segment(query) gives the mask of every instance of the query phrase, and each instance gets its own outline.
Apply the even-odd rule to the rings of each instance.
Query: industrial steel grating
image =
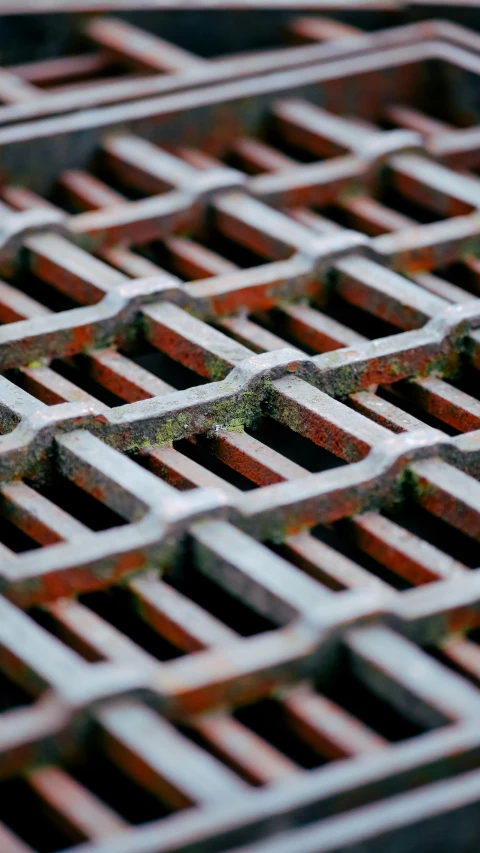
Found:
[[[221,853],[474,853],[480,834],[480,403],[477,390],[480,361],[480,177],[478,37],[457,27],[429,39],[419,27],[380,35],[370,51],[321,64],[0,130],[1,208],[0,361],[1,584],[0,849],[3,853]]]
[[[0,126],[50,115],[70,114],[76,110],[133,101],[140,98],[176,93],[192,88],[266,74],[273,71],[341,60],[346,55],[364,54],[397,44],[409,45],[410,40],[461,39],[455,23],[428,19],[414,24],[406,13],[401,15],[391,5],[383,9],[367,3],[365,7],[344,13],[345,21],[297,14],[293,11],[241,11],[223,10],[211,13],[133,13],[125,19],[118,16],[22,16],[1,18],[0,31]],[[472,15],[476,28],[480,28],[480,17]],[[405,26],[392,29],[392,25],[401,21]],[[470,47],[472,37],[470,33],[465,44]],[[478,51],[478,43],[474,35],[474,49]]]
[[[341,58],[344,54],[365,53],[385,39],[389,44],[390,34],[378,35],[373,43],[370,34],[347,23],[331,19],[272,13],[249,13],[248,28],[242,16],[224,11],[224,17],[217,13],[205,20],[187,15],[183,19],[159,15],[142,17],[142,27],[119,17],[90,17],[70,16],[55,27],[49,27],[50,16],[43,16],[33,25],[28,16],[15,19],[4,18],[0,30],[0,125],[114,103],[119,103],[239,78]],[[377,29],[391,22],[392,15],[377,13],[358,14]],[[426,21],[423,25],[424,38],[435,38],[440,34],[438,25]],[[307,48],[292,48],[294,43],[318,42]],[[449,24],[442,23],[440,30],[449,33]],[[332,41],[337,44],[317,44]]]

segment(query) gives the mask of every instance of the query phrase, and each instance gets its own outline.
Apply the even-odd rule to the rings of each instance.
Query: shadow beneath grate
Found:
[[[168,816],[173,810],[126,774],[99,748],[90,747],[86,752],[82,760],[71,764],[68,768],[70,774],[129,823],[138,824]]]
[[[393,704],[385,701],[374,693],[352,670],[347,651],[344,648],[341,652],[341,659],[325,683],[321,683],[321,692],[378,734],[390,742],[396,742],[417,736],[423,732],[427,731],[427,727],[422,727],[395,708]]]
[[[0,821],[10,829],[36,853],[54,853],[70,846],[72,839],[58,827],[54,820],[49,816],[41,799],[35,793],[24,779],[11,779],[0,783]]]
[[[311,473],[315,473],[349,464],[334,454],[309,440],[303,436],[271,418],[265,417],[255,428],[246,431],[272,449],[304,468]]]

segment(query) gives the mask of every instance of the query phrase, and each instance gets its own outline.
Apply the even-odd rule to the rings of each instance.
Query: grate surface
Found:
[[[331,19],[314,17],[296,17],[292,12],[250,13],[248,26],[243,14],[221,10],[219,14],[204,13],[204,18],[191,13],[183,18],[163,14],[139,16],[114,17],[65,16],[59,24],[51,26],[51,16],[40,16],[33,26],[27,16],[4,20],[5,29],[0,34],[0,125],[109,104],[113,104],[261,74],[342,57],[347,53],[364,53],[371,49],[371,35],[345,23]],[[364,19],[371,29],[394,23],[390,14],[375,13],[375,4],[366,3]],[[299,46],[311,42],[308,48]]]
[[[456,27],[450,38],[401,44],[392,30],[393,46],[349,58],[334,68],[321,65],[182,97],[89,114],[0,131],[6,180],[2,186],[0,284],[1,435],[0,442],[1,582],[0,849],[8,853],[278,852],[476,850],[479,827],[480,673],[479,304],[480,199],[476,37]],[[431,86],[443,80],[441,100]]]
[[[367,3],[350,12],[346,4],[343,20],[297,14],[291,10],[249,11],[221,9],[216,12],[196,12],[133,13],[124,17],[64,15],[57,21],[55,16],[41,15],[31,20],[29,16],[4,17],[0,36],[0,126],[110,104],[129,103],[140,98],[153,97],[200,87],[316,64],[342,60],[345,56],[364,55],[383,46],[408,46],[411,42],[438,38],[461,42],[478,53],[478,36],[460,29],[452,22],[431,20],[431,8],[425,21],[418,22],[419,13],[410,15],[391,4]],[[453,20],[448,11],[443,8],[441,14]],[[360,30],[354,23],[360,24],[369,31]]]

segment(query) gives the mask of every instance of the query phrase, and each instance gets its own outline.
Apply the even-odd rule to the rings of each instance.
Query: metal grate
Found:
[[[478,365],[480,360],[478,164],[476,37],[456,28],[449,40],[422,41],[385,47],[347,60],[168,98],[3,130],[0,135],[6,179],[2,189],[0,317],[1,401],[1,579],[0,850],[10,853],[73,850],[77,853],[234,853],[369,851],[476,851],[479,830],[480,526]]]
[[[393,15],[393,6],[387,11],[368,12],[367,7],[347,16],[347,21],[277,11],[245,13],[225,10],[199,17],[181,12],[141,16],[139,25],[119,17],[94,17],[66,16],[54,27],[51,16],[39,16],[34,27],[28,16],[4,18],[0,35],[0,126],[52,115],[68,115],[75,111],[110,104],[129,103],[139,98],[152,97],[289,69],[341,60],[346,56],[365,55],[382,47],[407,46],[412,42],[440,39],[460,43],[478,52],[478,37],[459,28],[452,22],[430,20],[412,23],[407,16]],[[365,27],[376,32],[366,32],[352,25],[352,21]],[[397,21],[405,20],[404,26],[391,27]]]
[[[169,15],[141,16],[142,26],[120,17],[93,17],[67,16],[63,26],[50,27],[50,16],[40,17],[33,28],[28,17],[19,17],[9,26],[9,19],[4,19],[5,30],[0,35],[0,125],[107,104],[132,101],[142,97],[155,96],[219,82],[254,76],[261,73],[340,58],[347,52],[366,53],[372,46],[371,35],[347,23],[325,18],[297,17],[292,13],[250,14],[248,28],[240,15],[224,11],[204,19],[186,15],[184,19]],[[371,26],[379,27],[391,22],[391,15],[366,16]],[[428,23],[422,25],[425,33],[436,34],[435,28]],[[308,49],[291,46],[313,42]]]

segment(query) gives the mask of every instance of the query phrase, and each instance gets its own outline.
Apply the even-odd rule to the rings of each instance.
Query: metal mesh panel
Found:
[[[459,42],[478,52],[478,37],[458,29],[456,23],[431,20],[431,10],[426,21],[414,23],[420,14],[409,15],[390,4],[383,8],[367,3],[338,20],[312,15],[297,16],[292,10],[250,11],[221,9],[217,12],[168,12],[106,17],[56,15],[3,17],[0,39],[0,126],[110,104],[128,103],[140,98],[157,96],[273,72],[341,60],[346,56],[363,55],[386,46],[407,46],[412,42],[440,38]],[[352,24],[360,25],[376,32],[367,32]]]
[[[8,17],[3,19],[4,32],[0,32],[0,125],[107,104],[133,101],[141,97],[153,96],[276,70],[343,57],[346,52],[367,52],[371,46],[371,36],[348,23],[317,17],[296,18],[292,13],[250,13],[248,27],[241,13],[220,10],[219,14],[196,18],[191,13],[181,18],[163,14],[140,16],[143,26],[121,17],[98,17],[64,16],[56,27],[51,26],[52,17],[47,15],[36,17],[34,26],[28,16],[20,16],[11,23]],[[378,28],[392,22],[390,14],[372,18],[372,26]],[[292,47],[310,42],[310,47]],[[424,29],[429,32],[431,26],[426,22]]]
[[[345,60],[145,103],[0,131],[6,180],[2,187],[0,316],[1,404],[1,578],[0,850],[16,853],[68,850],[85,853],[383,851],[476,850],[479,827],[479,419],[479,198],[475,36],[456,28],[431,41],[392,31],[392,44]]]

